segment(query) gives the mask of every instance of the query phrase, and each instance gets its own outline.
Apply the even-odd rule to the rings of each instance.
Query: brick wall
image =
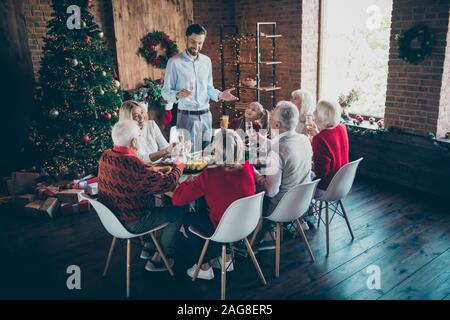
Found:
[[[441,93],[441,97],[439,111],[439,115],[437,133],[438,138],[444,137],[446,132],[450,131],[450,18],[449,20],[449,30],[447,34],[447,45],[446,50],[442,81]]]
[[[242,0],[235,3],[235,10],[236,24],[241,27],[246,27],[249,32],[256,33],[256,22],[277,22],[277,32],[284,37],[277,39],[277,60],[282,61],[282,64],[277,66],[277,84],[283,88],[277,92],[277,101],[282,100],[290,100],[292,90],[300,88],[301,76],[301,67],[302,49],[301,45],[302,25],[302,1],[285,0],[275,1]],[[264,85],[270,81],[271,73],[271,67],[266,66],[262,66],[260,71],[262,80]],[[270,48],[265,47],[270,45],[270,40],[262,40],[262,59],[270,58]],[[270,93],[261,93],[261,101],[264,106],[270,108],[272,104]],[[266,33],[272,31],[266,29]]]
[[[235,23],[234,16],[235,10],[234,1],[214,0],[194,0],[193,5],[194,3],[194,23],[202,24],[207,29],[207,37],[202,52],[211,58],[212,63],[214,86],[219,89],[221,89],[221,74],[220,53],[219,49],[220,41],[220,25],[232,25]],[[220,115],[222,111],[220,103],[211,102],[211,109],[214,121],[217,124]],[[227,78],[230,79],[233,75],[232,71],[228,65],[227,70]],[[227,81],[227,89],[229,83]]]
[[[385,119],[387,127],[396,127],[413,134],[424,135],[430,132],[436,133],[439,108],[447,36],[449,21],[449,8],[450,4],[448,0],[423,1],[419,0],[394,0],[393,5],[390,46],[388,79],[386,99],[386,108]],[[425,24],[436,34],[436,44],[431,55],[418,65],[409,64],[398,58],[398,51],[396,47],[395,35],[417,24]]]
[[[34,75],[37,82],[39,79],[40,62],[43,54],[42,50],[44,43],[43,38],[47,32],[47,23],[51,18],[52,11],[51,4],[51,0],[24,0],[23,2],[22,11],[25,19],[28,35],[28,40],[32,58]],[[92,10],[95,20],[103,31],[114,58],[115,58],[115,43],[113,22],[112,15],[112,6],[110,0],[97,0],[93,2],[94,6]]]

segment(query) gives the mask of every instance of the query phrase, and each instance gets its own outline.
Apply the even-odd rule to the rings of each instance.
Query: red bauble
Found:
[[[90,44],[91,40],[91,37],[87,35],[85,38],[85,42],[86,44]]]
[[[114,112],[119,112],[120,108],[119,106],[116,106],[114,110],[116,111]]]
[[[65,47],[61,47],[60,50],[60,52],[66,52],[67,50],[67,48]]]
[[[85,143],[87,143],[90,139],[89,135],[85,134],[84,134],[82,138]]]
[[[107,120],[111,120],[112,116],[109,112],[105,112],[105,119]]]
[[[70,89],[72,89],[76,86],[74,84],[70,82],[70,83],[67,84],[67,87]]]

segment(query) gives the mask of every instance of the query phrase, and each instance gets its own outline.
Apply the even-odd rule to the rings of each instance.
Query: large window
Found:
[[[359,99],[351,105],[348,112],[379,117],[384,117],[388,68],[389,45],[392,5],[392,0],[323,0],[322,15],[320,93],[320,97],[336,100],[342,95],[346,95],[353,89],[359,93]]]

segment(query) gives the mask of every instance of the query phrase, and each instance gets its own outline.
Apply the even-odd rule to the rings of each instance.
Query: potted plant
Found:
[[[358,100],[359,100],[359,93],[357,90],[353,89],[347,94],[341,94],[339,97],[339,103],[342,108],[342,119],[346,121],[350,120],[349,112],[348,110],[351,106],[352,104]]]

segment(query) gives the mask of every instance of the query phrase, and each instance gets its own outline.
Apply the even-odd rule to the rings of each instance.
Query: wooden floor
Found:
[[[267,288],[261,285],[250,261],[242,256],[237,259],[234,272],[228,273],[227,286],[227,299],[450,299],[450,208],[444,201],[430,201],[416,195],[366,181],[357,181],[348,198],[344,201],[356,239],[352,242],[344,221],[336,216],[331,227],[331,255],[325,258],[325,231],[322,225],[318,231],[310,230],[306,232],[317,261],[311,264],[304,246],[298,238],[285,240],[282,246],[280,279],[274,277],[274,251],[258,252],[257,257],[268,282]],[[0,213],[1,220],[0,231],[0,298],[83,299],[123,299],[125,295],[125,261],[124,246],[116,248],[108,278],[101,278],[102,270],[111,239],[104,229],[95,213],[65,217],[49,221],[35,221],[25,218],[19,213],[3,208]],[[214,280],[192,282],[185,272],[189,266],[183,254],[183,243],[181,240],[175,270],[176,274],[173,278],[167,273],[150,273],[144,270],[144,261],[139,259],[139,245],[133,246],[131,297],[141,299],[218,299],[220,295],[220,273],[216,271]],[[70,265],[78,265],[81,269],[81,290],[68,290],[66,286],[66,268]],[[381,289],[369,290],[366,283],[369,276],[366,269],[372,265],[379,266],[381,273]]]

